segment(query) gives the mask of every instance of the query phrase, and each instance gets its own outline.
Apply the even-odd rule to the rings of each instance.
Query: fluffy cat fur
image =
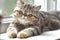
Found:
[[[29,4],[24,3],[24,1],[22,0],[17,0],[17,5],[13,12],[13,16],[14,20],[13,21],[9,26],[7,30],[8,37],[13,38],[17,38],[15,37],[21,38],[25,38],[38,35],[46,31],[48,31],[55,30],[60,28],[60,12],[54,11],[49,12],[39,11],[40,7],[41,9],[41,5],[39,6],[33,6]]]

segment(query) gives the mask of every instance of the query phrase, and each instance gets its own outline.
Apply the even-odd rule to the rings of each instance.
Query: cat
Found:
[[[15,37],[20,38],[27,38],[33,36],[39,35],[46,31],[50,31],[60,29],[60,12],[58,11],[49,11],[51,12],[38,11],[41,9],[41,5],[37,6],[35,6],[28,4],[24,3],[24,1],[22,0],[17,0],[17,5],[14,10],[13,13],[13,17],[14,19],[12,23],[10,23],[9,27],[7,29],[7,34],[9,38],[17,38]]]

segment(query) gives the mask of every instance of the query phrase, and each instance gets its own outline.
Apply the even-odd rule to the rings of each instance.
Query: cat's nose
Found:
[[[27,17],[26,16],[22,16],[23,19],[27,19]]]
[[[22,16],[22,19],[28,19],[24,16]]]

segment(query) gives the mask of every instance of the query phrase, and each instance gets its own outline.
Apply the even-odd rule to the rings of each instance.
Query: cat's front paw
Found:
[[[27,38],[28,36],[26,32],[20,32],[17,34],[17,38]]]
[[[16,38],[17,36],[17,34],[13,32],[9,32],[8,35],[9,38]]]

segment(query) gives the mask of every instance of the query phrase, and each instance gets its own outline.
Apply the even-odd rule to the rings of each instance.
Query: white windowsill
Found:
[[[6,17],[2,19],[2,24],[5,23],[11,23],[13,19],[12,17]]]

